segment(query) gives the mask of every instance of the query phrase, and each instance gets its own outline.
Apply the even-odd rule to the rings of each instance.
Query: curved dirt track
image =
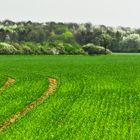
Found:
[[[15,81],[15,79],[13,78],[8,77],[8,79],[5,84],[4,84],[2,88],[0,88],[0,94],[9,88]]]
[[[43,95],[36,100],[30,104],[28,105],[20,111],[13,115],[7,119],[1,124],[0,125],[0,132],[2,132],[5,128],[13,123],[17,120],[24,116],[33,109],[39,104],[41,103],[50,95],[56,90],[57,86],[57,84],[58,84],[56,79],[50,78],[48,78],[49,82],[49,86],[47,90],[48,91],[45,91]]]

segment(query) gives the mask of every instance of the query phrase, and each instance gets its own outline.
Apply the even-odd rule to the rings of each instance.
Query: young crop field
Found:
[[[140,140],[140,55],[114,54],[116,55],[104,56],[28,56],[0,56],[0,140],[103,140]]]

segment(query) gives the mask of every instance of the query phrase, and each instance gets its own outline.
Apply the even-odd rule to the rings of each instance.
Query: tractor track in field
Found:
[[[20,111],[13,115],[7,119],[1,124],[0,125],[0,132],[1,132],[7,127],[13,123],[17,120],[23,117],[24,116],[38,105],[41,103],[50,95],[56,90],[57,86],[58,83],[56,79],[52,78],[48,78],[49,84],[47,91],[44,92],[43,95],[28,105]]]
[[[0,94],[1,94],[11,86],[15,81],[15,79],[13,78],[8,77],[7,81],[6,82],[3,86],[4,87],[0,88]]]

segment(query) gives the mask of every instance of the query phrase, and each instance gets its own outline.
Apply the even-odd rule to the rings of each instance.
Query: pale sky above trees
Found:
[[[28,21],[28,20],[40,22],[52,21],[61,22],[74,22],[81,23],[90,22],[94,24],[102,24],[112,26],[127,26],[140,28],[140,15],[139,17],[140,10],[139,6],[140,4],[140,0],[0,0],[0,20],[8,19],[16,21]]]

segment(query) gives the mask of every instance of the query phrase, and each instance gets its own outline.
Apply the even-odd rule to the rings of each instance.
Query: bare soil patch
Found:
[[[15,81],[15,79],[13,78],[8,77],[8,79],[5,84],[4,84],[2,88],[0,88],[0,95],[2,93],[10,87]]]
[[[48,91],[45,91],[43,95],[36,100],[30,104],[28,105],[20,111],[13,115],[7,119],[1,124],[0,125],[0,132],[2,132],[5,128],[13,123],[17,120],[24,116],[33,109],[39,104],[43,102],[44,100],[56,90],[57,86],[57,80],[52,78],[48,78],[49,82],[49,86],[47,90]]]

